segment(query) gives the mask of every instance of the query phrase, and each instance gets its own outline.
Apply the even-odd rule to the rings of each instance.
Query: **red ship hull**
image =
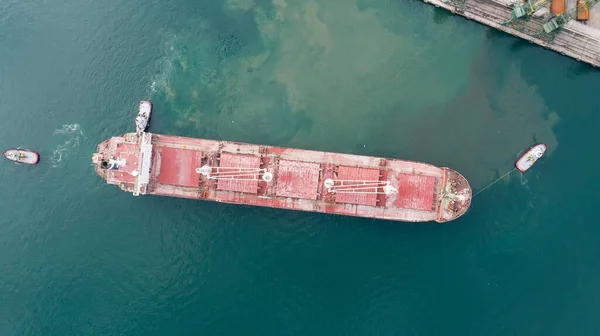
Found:
[[[118,137],[114,137],[100,144],[93,158],[97,173],[108,182],[136,195],[147,194],[305,211],[411,222],[425,222],[430,221],[445,222],[458,218],[466,212],[471,203],[472,191],[466,179],[456,171],[423,163],[393,159],[306,150],[144,133],[140,136],[131,133]]]

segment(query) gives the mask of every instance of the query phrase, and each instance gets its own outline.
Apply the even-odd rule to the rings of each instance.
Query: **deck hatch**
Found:
[[[399,174],[398,179],[399,185],[398,189],[397,206],[401,208],[410,209],[429,211],[432,210],[433,205],[434,193],[436,178],[432,176],[421,175]]]
[[[199,183],[199,174],[194,170],[201,164],[201,151],[196,150],[168,147],[161,148],[159,153],[160,157],[160,171],[158,177],[158,182],[162,184],[187,187],[197,187]]]
[[[319,179],[320,164],[316,163],[284,160],[280,160],[278,164],[277,173],[277,184],[275,192],[277,196],[310,199],[315,200],[317,197],[317,190]]]
[[[216,170],[214,169],[217,181],[217,189],[229,191],[256,194],[258,190],[258,182],[262,174],[259,170],[261,162],[261,158],[258,156],[238,154],[222,153],[220,156],[218,174],[216,174]]]
[[[357,167],[339,166],[338,170],[337,179],[343,181],[347,181],[346,184],[357,186],[357,192],[352,192],[351,189],[345,192],[336,192],[335,197],[335,201],[339,203],[347,203],[361,205],[376,206],[378,193],[383,193],[383,184],[378,184],[380,172],[380,170],[375,168],[363,168]],[[367,186],[362,188],[361,185]]]

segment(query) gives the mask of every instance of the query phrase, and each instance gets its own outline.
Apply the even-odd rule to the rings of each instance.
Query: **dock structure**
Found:
[[[557,52],[596,67],[600,67],[600,5],[595,6],[600,0],[423,0],[424,2],[470,19]],[[561,10],[561,1],[564,5],[564,11]]]

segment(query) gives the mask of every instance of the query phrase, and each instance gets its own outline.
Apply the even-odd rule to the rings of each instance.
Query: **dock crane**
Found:
[[[548,42],[552,42],[559,32],[566,24],[572,20],[577,18],[579,13],[586,12],[590,9],[595,5],[600,2],[600,0],[585,0],[581,1],[578,1],[576,6],[561,14],[553,17],[543,25],[541,30],[534,34],[533,36],[544,40]]]
[[[537,11],[543,8],[549,4],[553,0],[527,0],[524,2],[514,4],[511,14],[511,18],[501,23],[503,25],[522,31],[525,25]]]

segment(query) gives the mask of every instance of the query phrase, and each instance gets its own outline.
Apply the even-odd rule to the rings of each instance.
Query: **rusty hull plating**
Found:
[[[133,132],[101,142],[92,158],[97,173],[108,182],[136,195],[148,194],[287,209],[410,222],[436,221],[441,223],[453,220],[463,215],[470,206],[472,194],[468,181],[454,170],[417,162],[364,156],[201,139],[145,133],[138,136]]]

